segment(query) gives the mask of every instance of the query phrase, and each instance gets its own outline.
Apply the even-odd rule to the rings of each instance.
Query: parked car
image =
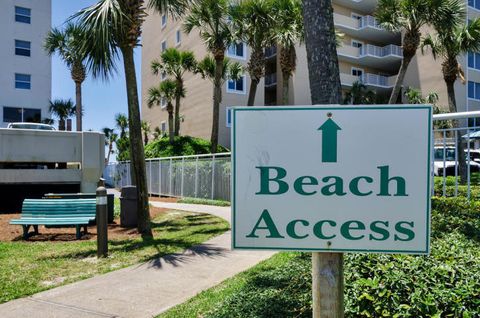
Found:
[[[445,171],[445,176],[454,176],[457,163],[455,159],[455,152],[456,152],[454,147],[445,147],[447,148],[439,147],[434,147],[434,176],[443,176]],[[470,172],[480,172],[480,162],[476,162],[474,153],[480,155],[480,153],[475,150],[470,150],[470,160],[467,159],[467,163],[470,167]],[[445,159],[443,158],[445,153]]]
[[[53,131],[57,130],[51,125],[38,123],[18,122],[16,123],[9,123],[7,127],[7,128],[12,129],[26,129],[43,130]]]

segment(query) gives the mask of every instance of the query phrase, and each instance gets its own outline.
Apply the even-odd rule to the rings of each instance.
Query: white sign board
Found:
[[[302,106],[280,107],[237,107],[233,109],[232,152],[233,185],[232,198],[233,222],[233,249],[262,249],[337,252],[371,252],[425,254],[429,253],[431,161],[431,107],[420,105],[382,106],[345,106],[331,105],[326,107]]]

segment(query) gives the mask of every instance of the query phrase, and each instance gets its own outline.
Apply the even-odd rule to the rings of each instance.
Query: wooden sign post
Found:
[[[343,317],[343,252],[355,252],[429,254],[431,163],[431,107],[424,105],[327,106],[248,107],[234,107],[232,129],[232,232],[232,248],[240,249],[296,250],[312,252],[312,274],[313,316],[325,318]]]

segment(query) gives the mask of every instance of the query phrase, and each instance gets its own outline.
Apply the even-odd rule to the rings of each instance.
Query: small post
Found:
[[[343,267],[343,253],[326,253],[312,252],[312,289],[313,303],[312,307],[313,311],[313,318],[344,318],[343,296],[344,290]]]
[[[108,256],[108,230],[107,225],[108,221],[107,216],[107,192],[102,178],[98,183],[98,187],[96,191],[96,213],[97,235],[97,258],[106,257]]]

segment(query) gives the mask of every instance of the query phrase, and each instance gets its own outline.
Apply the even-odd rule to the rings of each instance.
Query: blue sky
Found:
[[[104,127],[114,127],[114,117],[116,113],[127,113],[127,101],[125,83],[123,72],[123,65],[122,61],[118,61],[118,73],[113,76],[107,83],[99,79],[93,79],[88,73],[87,78],[82,87],[84,112],[83,129],[99,130]],[[57,56],[52,56],[52,99],[61,98],[71,98],[74,102],[75,98],[75,87],[69,71],[65,65]],[[52,26],[57,27],[61,27],[65,20],[80,9],[96,3],[96,0],[77,0],[73,1],[59,0],[52,0]],[[140,72],[141,54],[140,47],[135,52],[135,59],[139,89],[139,94],[141,91]]]

